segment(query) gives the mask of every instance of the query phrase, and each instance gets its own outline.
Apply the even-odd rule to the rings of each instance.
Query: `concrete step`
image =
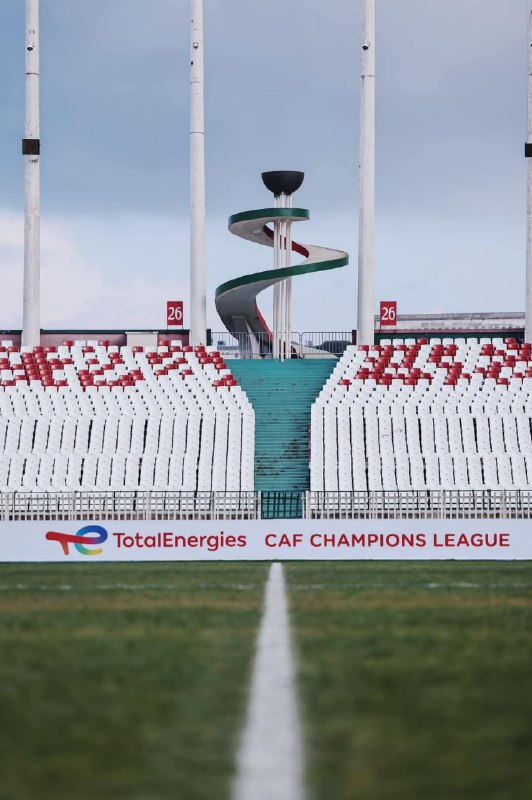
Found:
[[[255,485],[258,490],[269,492],[302,492],[309,488],[309,432],[311,408],[337,362],[335,358],[326,360],[290,361],[281,363],[268,360],[231,360],[228,365],[246,393],[255,411],[256,450],[255,461]]]

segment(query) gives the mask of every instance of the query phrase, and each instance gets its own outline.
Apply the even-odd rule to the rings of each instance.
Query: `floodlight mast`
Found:
[[[527,234],[526,279],[526,303],[525,326],[525,342],[532,342],[532,0],[528,0],[528,106],[527,143],[525,149],[525,154],[527,158],[527,219],[526,226]]]
[[[374,343],[375,263],[375,84],[376,62],[376,0],[363,0],[363,32],[361,78],[361,114],[359,188],[359,229],[357,343],[370,345]]]
[[[203,0],[190,0],[190,62],[190,185],[190,344],[195,345],[207,345],[206,316],[206,277],[205,254],[205,134],[204,111],[204,25]]]
[[[25,163],[25,213],[24,246],[23,309],[23,321],[22,342],[23,346],[34,346],[40,344],[40,108],[39,85],[39,0],[26,0],[25,111],[25,132],[22,149]]]

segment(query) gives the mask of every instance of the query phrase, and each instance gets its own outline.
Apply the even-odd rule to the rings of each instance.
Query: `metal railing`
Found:
[[[303,332],[300,337],[300,352],[302,357],[315,357],[319,355],[321,351],[325,355],[331,355],[339,358],[343,355],[347,347],[353,344],[352,331],[346,332]]]
[[[297,491],[292,492],[288,491],[263,491],[261,495],[262,515],[262,519],[300,519],[303,515],[303,496],[301,492]]]
[[[122,520],[172,520],[261,519],[261,497],[259,492],[184,492],[138,491],[122,492],[102,491],[98,492],[26,492],[0,493],[0,521],[17,521]]]
[[[271,337],[265,333],[248,335],[247,333],[238,333],[232,334],[227,331],[223,332],[213,332],[211,336],[213,346],[217,348],[225,358],[272,358],[272,350]]]
[[[291,337],[292,346],[291,357],[298,358],[341,357],[347,346],[352,345],[352,332],[292,332]],[[271,337],[266,334],[228,333],[230,332],[212,332],[212,344],[227,358],[272,358],[272,348]]]
[[[126,492],[24,492],[0,493],[0,522],[15,521],[87,521],[110,520],[130,521],[157,520],[253,520],[279,518],[340,519],[532,519],[532,491],[487,490],[482,491],[324,492],[249,492],[245,493],[136,491]]]
[[[304,501],[304,517],[311,519],[382,519],[386,518],[403,519],[469,519],[480,518],[528,519],[532,517],[532,491],[487,490],[479,491],[434,491],[326,492],[307,492]]]

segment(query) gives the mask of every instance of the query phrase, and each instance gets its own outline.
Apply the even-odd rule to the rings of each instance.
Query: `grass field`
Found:
[[[229,800],[239,737],[245,714],[248,686],[268,564],[0,565],[0,800]],[[296,563],[286,565],[293,638],[299,674],[299,699],[304,732],[309,798],[321,800],[522,800],[532,797],[532,563]]]
[[[0,601],[0,740],[1,766],[0,797],[4,800],[156,800],[164,798],[202,800],[227,797],[234,766],[234,753],[245,708],[246,692],[267,569],[267,565],[103,565],[2,566]]]
[[[523,800],[532,797],[532,567],[531,563],[382,563],[288,565],[293,631],[297,649],[300,675],[302,710],[306,724],[309,783],[315,798],[337,800]]]

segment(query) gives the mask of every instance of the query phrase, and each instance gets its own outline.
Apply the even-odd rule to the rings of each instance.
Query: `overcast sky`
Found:
[[[43,271],[42,327],[163,327],[166,299],[188,299],[188,0],[41,0]],[[378,0],[377,79],[377,299],[398,299],[399,313],[524,310],[525,251],[526,15],[527,0]],[[362,0],[270,0],[266,3],[237,0],[205,0],[206,36],[208,295],[209,325],[222,330],[212,299],[216,285],[234,276],[270,267],[271,252],[230,236],[226,218],[233,213],[270,204],[259,174],[266,169],[302,169],[307,175],[296,201],[311,210],[311,220],[295,230],[297,240],[349,250],[352,265],[331,275],[310,276],[294,282],[294,329],[345,331],[356,325],[356,281],[358,206],[359,61]],[[0,0],[0,328],[21,326],[23,203],[23,161],[20,151],[24,117],[24,0]],[[264,296],[262,308],[270,310],[270,297]]]

